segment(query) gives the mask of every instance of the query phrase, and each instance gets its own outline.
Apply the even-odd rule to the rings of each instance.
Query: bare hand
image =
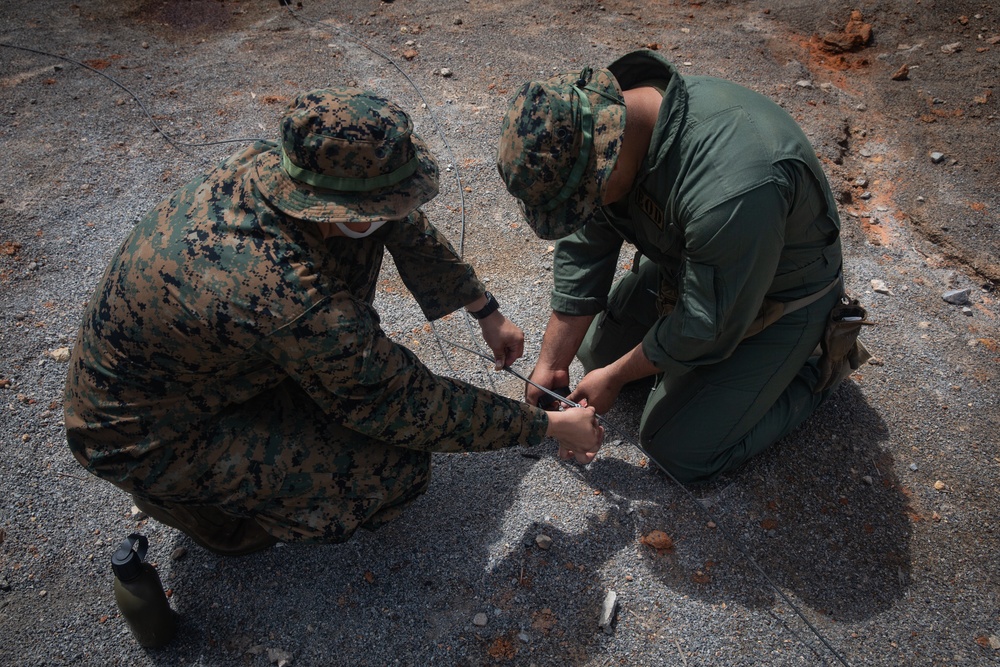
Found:
[[[584,377],[568,398],[577,403],[588,404],[596,410],[598,414],[604,414],[612,407],[622,389],[622,385],[608,367],[604,367],[593,370]]]
[[[501,312],[497,311],[479,321],[484,340],[493,352],[495,360],[495,370],[500,370],[512,364],[523,355],[524,347],[524,333],[519,327],[503,316]]]
[[[557,369],[547,369],[539,365],[535,367],[529,379],[540,386],[553,390],[569,386],[569,368]],[[545,407],[554,400],[546,393],[528,383],[525,389],[525,401],[532,405]]]
[[[603,443],[604,429],[599,423],[594,409],[589,407],[580,407],[549,413],[549,429],[546,433],[559,441],[559,457],[564,460],[575,459],[578,463],[586,464],[592,461]]]

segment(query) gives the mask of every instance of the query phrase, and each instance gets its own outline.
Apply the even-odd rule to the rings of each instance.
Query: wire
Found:
[[[613,423],[600,415],[596,415],[600,423],[614,431],[624,440],[631,444],[650,460],[686,495],[708,520],[713,522],[726,540],[735,547],[754,569],[808,627],[812,632],[845,667],[850,667],[846,661],[818,629],[777,585],[738,540],[726,530],[721,522],[698,500],[696,496],[665,468],[656,461],[654,457],[650,456],[636,439]],[[532,381],[508,365],[503,370],[541,391],[554,399],[571,407],[579,408],[584,406]],[[477,351],[450,341],[444,342],[494,363],[494,359]],[[811,645],[789,628],[798,639],[815,652]]]
[[[0,43],[0,47],[19,50],[58,59],[65,61],[92,72],[104,78],[128,94],[139,106],[156,132],[160,134],[168,143],[180,152],[191,157],[196,157],[183,148],[193,148],[235,143],[249,143],[263,140],[258,138],[238,138],[207,142],[183,142],[168,135],[158,123],[138,96],[130,89],[113,77],[100,70],[85,63],[69,57],[37,49],[12,44]]]

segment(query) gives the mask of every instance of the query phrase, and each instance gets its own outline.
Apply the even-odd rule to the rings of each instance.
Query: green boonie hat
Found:
[[[564,73],[544,81],[526,83],[512,100],[502,125],[497,158],[498,169],[510,193],[518,199],[528,223],[538,236],[545,239],[557,239],[572,233],[592,219],[602,202],[605,186],[617,160],[625,124],[625,107],[620,85],[607,69],[593,70],[588,67],[577,73]]]
[[[295,98],[281,122],[281,144],[256,156],[255,186],[271,205],[291,217],[319,222],[367,222],[402,219],[438,193],[438,168],[426,145],[418,138],[406,113],[396,105],[369,92],[349,87],[336,87],[306,92]]]

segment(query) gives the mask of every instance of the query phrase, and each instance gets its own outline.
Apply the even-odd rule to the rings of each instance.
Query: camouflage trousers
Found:
[[[430,481],[431,453],[390,446],[344,427],[322,411],[294,382],[287,380],[279,386],[225,412],[181,444],[165,445],[131,468],[126,477],[94,471],[129,492],[163,506],[190,505],[217,507],[228,514],[252,518],[268,533],[282,542],[342,542],[359,528],[375,528],[400,515],[400,509],[425,491]]]

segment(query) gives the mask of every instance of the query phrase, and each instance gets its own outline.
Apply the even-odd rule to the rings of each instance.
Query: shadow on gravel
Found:
[[[547,454],[537,461],[514,451],[482,456],[437,456],[431,489],[401,519],[373,533],[360,532],[344,545],[286,546],[244,558],[217,558],[178,536],[176,546],[189,546],[188,557],[172,566],[173,605],[181,612],[181,641],[161,663],[176,664],[180,656],[194,660],[209,646],[217,664],[243,664],[270,649],[289,652],[298,664],[322,664],[335,654],[355,665],[403,663],[484,664],[499,662],[582,665],[601,652],[605,637],[596,626],[606,589],[616,589],[623,607],[618,622],[637,624],[653,633],[670,626],[670,614],[683,613],[684,600],[767,611],[776,608],[786,621],[797,625],[774,592],[722,531],[736,538],[774,582],[811,616],[854,621],[882,613],[902,596],[910,575],[908,543],[911,532],[905,493],[891,473],[892,460],[878,445],[887,435],[886,425],[850,382],[797,431],[729,479],[685,493],[663,474],[647,468],[631,446],[612,442],[603,457],[586,469],[558,462]],[[640,541],[655,528],[672,536],[674,548],[658,552]],[[547,550],[534,541],[540,533],[553,539]],[[477,613],[488,615],[485,627],[472,623]]]

